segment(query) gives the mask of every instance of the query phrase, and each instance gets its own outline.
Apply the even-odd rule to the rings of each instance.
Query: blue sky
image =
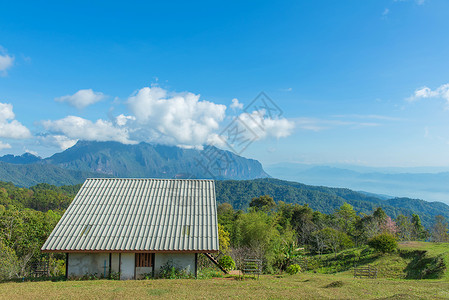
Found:
[[[282,162],[321,163],[343,163],[374,166],[449,166],[449,38],[449,2],[442,0],[374,1],[287,1],[280,3],[260,1],[194,2],[163,2],[63,1],[39,3],[32,1],[3,1],[0,12],[0,154],[31,152],[45,157],[72,145],[79,139],[98,140],[114,140],[126,143],[149,142],[194,147],[209,144],[225,147],[232,144],[225,130],[237,116],[251,132],[247,137],[255,141],[238,153],[266,164]],[[271,116],[267,110],[247,106],[263,90],[282,111]]]

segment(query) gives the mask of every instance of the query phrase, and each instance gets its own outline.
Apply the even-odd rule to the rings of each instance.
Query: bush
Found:
[[[174,265],[172,261],[171,260],[162,266],[161,265],[159,276],[161,278],[170,279],[191,278],[193,277],[193,275],[178,267]]]
[[[218,261],[221,267],[228,271],[231,270],[233,270],[235,267],[235,263],[233,259],[229,256],[228,255],[224,255]]]
[[[384,253],[391,252],[395,251],[397,249],[398,245],[396,238],[391,234],[387,233],[383,233],[374,237],[368,241],[368,245],[373,248],[377,251]]]
[[[286,270],[287,273],[291,275],[297,274],[297,273],[301,272],[301,268],[300,265],[296,264],[293,264],[289,266]]]

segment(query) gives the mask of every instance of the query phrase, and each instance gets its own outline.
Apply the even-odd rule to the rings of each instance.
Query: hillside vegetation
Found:
[[[305,269],[325,274],[345,274],[349,276],[353,275],[353,268],[363,266],[371,266],[378,269],[378,278],[415,279],[449,279],[449,243],[438,243],[413,241],[411,242],[403,242],[399,244],[398,250],[388,254],[382,254],[367,247],[363,247],[347,249],[336,254],[313,255],[305,257],[302,263]]]
[[[326,214],[331,213],[345,203],[351,204],[356,212],[368,214],[378,207],[382,207],[388,215],[394,218],[402,214],[411,216],[414,213],[419,213],[423,224],[429,227],[433,222],[434,216],[440,214],[449,220],[449,206],[440,202],[427,202],[419,199],[399,198],[384,200],[374,196],[342,188],[332,188],[320,186],[312,186],[294,182],[280,180],[276,179],[266,178],[267,179],[245,180],[238,181],[234,180],[216,181],[216,194],[218,203],[229,203],[236,209],[244,209],[248,208],[251,199],[263,195],[270,195],[277,202],[282,201],[286,203],[297,204],[307,204],[312,208]]]
[[[330,189],[322,187],[315,187],[269,179],[237,182],[233,181],[217,182],[217,196],[221,202],[230,193],[229,197],[242,197],[249,207],[246,211],[234,209],[231,204],[226,202],[218,205],[218,216],[221,251],[231,256],[236,262],[238,268],[243,256],[258,256],[263,262],[263,272],[268,273],[284,272],[288,267],[299,262],[304,254],[297,247],[304,248],[307,256],[332,254],[336,257],[339,252],[356,246],[361,249],[369,245],[376,249],[376,245],[370,243],[379,237],[395,241],[419,241],[430,240],[440,242],[449,240],[448,225],[444,216],[433,216],[433,221],[427,226],[423,226],[420,216],[421,212],[408,215],[399,214],[394,219],[380,206],[375,206],[375,198],[343,189]],[[60,254],[42,254],[39,250],[79,189],[81,185],[57,186],[46,184],[39,184],[28,189],[17,187],[10,183],[0,183],[0,278],[9,278],[29,275],[33,263],[42,260],[49,260],[53,276],[64,272],[64,257]],[[421,278],[432,278],[429,274],[433,274],[442,261],[446,267],[445,255],[439,260],[424,265],[435,265],[430,273],[425,273]],[[358,204],[358,200],[363,204],[370,204],[373,209],[364,214],[357,211],[358,208],[348,203]],[[271,193],[293,203],[287,203],[266,195],[247,199],[253,195],[260,195],[265,193]],[[338,264],[346,266],[346,257],[338,258]],[[327,213],[312,209],[311,205],[318,205]],[[352,253],[353,258],[374,254],[366,252],[357,255]],[[394,243],[392,248],[384,248],[389,252],[394,251],[396,247]],[[429,257],[421,255],[425,262]],[[410,256],[413,260],[416,253]],[[385,251],[380,248],[375,251]],[[288,198],[297,195],[297,198]],[[417,260],[417,265],[422,263]]]

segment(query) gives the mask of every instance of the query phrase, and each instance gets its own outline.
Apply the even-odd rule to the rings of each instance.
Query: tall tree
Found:
[[[251,207],[257,210],[261,210],[266,212],[270,211],[277,206],[273,198],[268,195],[264,195],[259,197],[253,198],[249,205]]]
[[[432,241],[437,242],[449,242],[448,224],[444,217],[440,215],[436,215],[438,216],[435,216],[435,222],[431,230],[431,235]]]

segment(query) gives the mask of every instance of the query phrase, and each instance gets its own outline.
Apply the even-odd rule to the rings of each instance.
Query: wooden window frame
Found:
[[[152,267],[153,265],[153,253],[136,253],[135,262],[135,267]]]

